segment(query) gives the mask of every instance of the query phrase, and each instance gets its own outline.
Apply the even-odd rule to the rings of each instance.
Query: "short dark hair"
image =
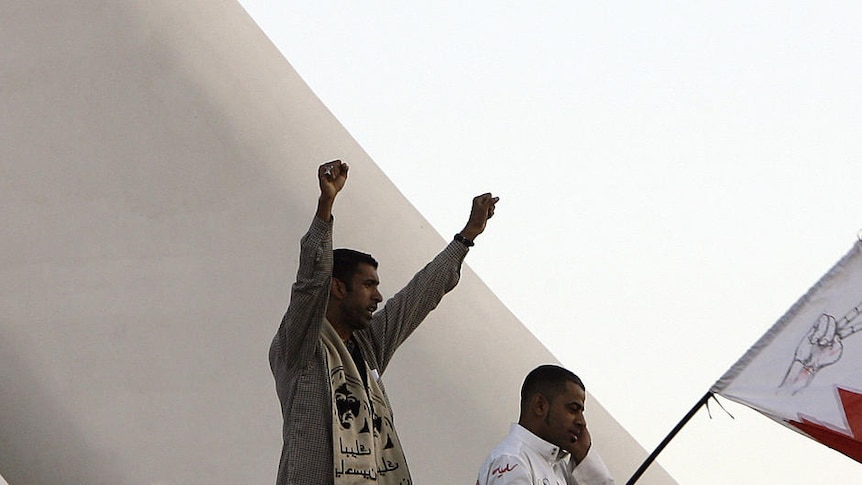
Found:
[[[585,391],[585,387],[581,379],[572,372],[560,366],[547,364],[539,366],[533,370],[526,376],[521,389],[521,402],[523,407],[535,394],[540,393],[549,401],[559,394],[564,392],[567,382],[573,382]]]
[[[361,252],[356,250],[344,248],[340,248],[333,251],[333,265],[332,276],[345,284],[348,290],[352,290],[352,283],[353,275],[357,273],[358,266],[363,263],[370,265],[377,270],[378,262],[369,254]]]

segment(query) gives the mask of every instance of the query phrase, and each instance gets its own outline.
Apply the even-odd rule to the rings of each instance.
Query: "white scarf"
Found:
[[[369,484],[408,485],[412,483],[404,454],[395,430],[388,401],[376,379],[376,373],[368,372],[366,365],[367,387],[346,346],[329,322],[325,320],[321,334],[327,358],[332,396],[332,435],[335,485]]]

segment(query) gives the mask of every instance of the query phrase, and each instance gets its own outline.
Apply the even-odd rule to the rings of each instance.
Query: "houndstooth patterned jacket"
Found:
[[[324,320],[329,293],[333,261],[332,252],[332,233],[333,221],[327,222],[315,217],[309,229],[300,242],[300,255],[296,281],[292,287],[289,305],[270,347],[269,358],[283,415],[283,444],[276,485],[332,485],[334,480],[332,433],[332,404],[325,353],[320,342],[320,333]],[[452,241],[401,290],[386,302],[383,308],[375,313],[370,328],[353,333],[370,368],[382,375],[396,350],[458,282],[462,262],[468,251],[464,244]]]

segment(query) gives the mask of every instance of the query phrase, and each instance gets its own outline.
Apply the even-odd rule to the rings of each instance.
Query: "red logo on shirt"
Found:
[[[505,468],[497,467],[492,470],[492,475],[495,475],[496,478],[500,478],[506,473],[514,470],[519,464],[510,465],[512,464],[506,464]]]

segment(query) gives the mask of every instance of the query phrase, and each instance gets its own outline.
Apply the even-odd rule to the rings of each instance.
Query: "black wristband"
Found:
[[[471,240],[465,237],[459,233],[458,233],[454,235],[454,240],[459,242],[463,244],[467,247],[473,247],[475,243]]]

